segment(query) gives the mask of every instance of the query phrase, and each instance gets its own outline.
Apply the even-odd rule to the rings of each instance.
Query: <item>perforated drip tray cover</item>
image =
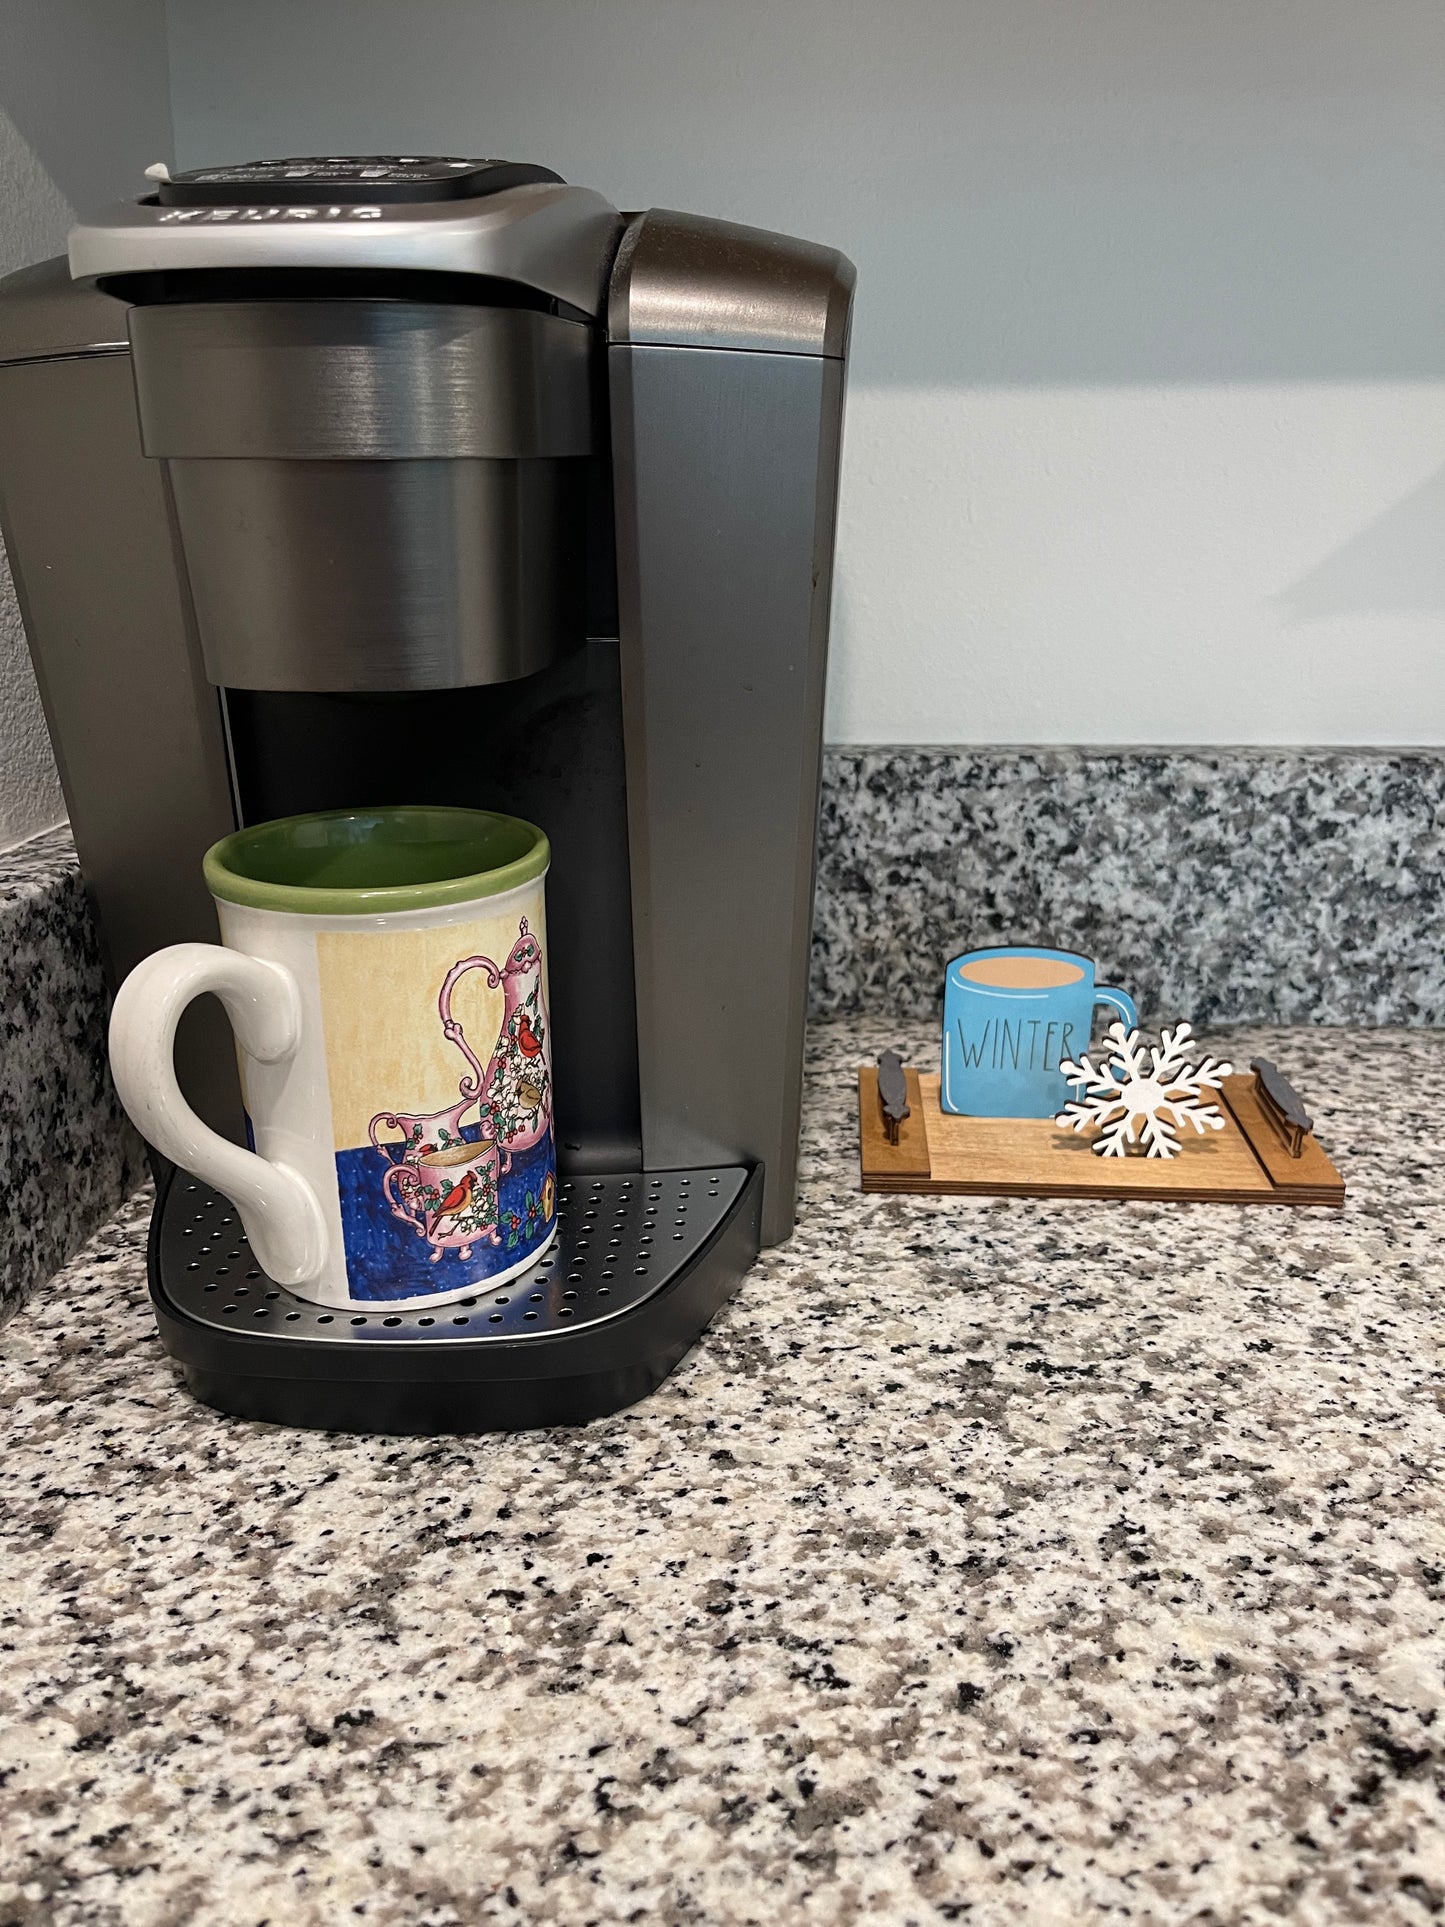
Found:
[[[333,1343],[473,1344],[554,1335],[612,1321],[662,1290],[697,1254],[728,1215],[749,1176],[746,1168],[726,1168],[566,1179],[559,1184],[557,1236],[535,1265],[500,1287],[434,1308],[393,1311],[382,1301],[366,1311],[317,1306],[274,1284],[255,1263],[233,1204],[179,1171],[163,1200],[157,1252],[164,1296],[189,1318],[233,1336],[244,1332]]]

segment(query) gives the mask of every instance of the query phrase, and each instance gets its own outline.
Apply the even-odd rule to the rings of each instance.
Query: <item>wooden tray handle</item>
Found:
[[[1313,1131],[1313,1120],[1305,1111],[1301,1099],[1287,1080],[1269,1060],[1252,1059],[1249,1068],[1255,1073],[1257,1098],[1262,1112],[1291,1158],[1300,1158],[1305,1140]]]
[[[907,1099],[907,1084],[900,1054],[892,1050],[886,1050],[879,1055],[877,1078],[878,1096],[884,1131],[890,1145],[899,1144],[900,1124],[912,1114]]]

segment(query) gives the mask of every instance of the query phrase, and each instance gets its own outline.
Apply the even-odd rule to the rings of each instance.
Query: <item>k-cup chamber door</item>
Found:
[[[546,667],[585,639],[586,461],[592,450],[593,331],[584,323],[534,309],[387,299],[173,301],[131,309],[130,327],[144,451],[166,461],[206,670],[212,681],[231,688],[328,692],[425,690],[512,680]]]

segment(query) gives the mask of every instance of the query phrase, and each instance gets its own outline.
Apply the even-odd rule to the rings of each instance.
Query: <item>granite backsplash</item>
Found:
[[[908,749],[832,748],[825,757],[810,1008],[819,1017],[871,1010],[910,1022],[931,1020],[939,1010],[943,961],[960,950],[999,941],[1037,941],[1092,954],[1103,978],[1133,992],[1145,1021],[1441,1025],[1445,1015],[1445,754],[1431,751]],[[0,1296],[1,1319],[64,1262],[144,1177],[141,1146],[118,1108],[104,1062],[105,993],[98,949],[72,845],[62,829],[0,856]]]
[[[873,1010],[924,1020],[940,1010],[943,962],[962,950],[1000,942],[1040,942],[1094,956],[1101,979],[1130,990],[1147,1022],[1429,1025],[1445,1023],[1445,752],[1408,750],[838,749],[828,752],[825,771],[810,1007],[819,1016]]]

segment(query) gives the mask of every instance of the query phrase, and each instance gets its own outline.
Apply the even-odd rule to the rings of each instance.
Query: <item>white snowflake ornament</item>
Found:
[[[1087,1054],[1077,1064],[1068,1060],[1059,1065],[1062,1076],[1082,1093],[1056,1116],[1056,1125],[1082,1133],[1096,1125],[1101,1129],[1092,1150],[1099,1156],[1124,1157],[1138,1142],[1147,1146],[1147,1157],[1168,1159],[1180,1150],[1179,1131],[1188,1124],[1198,1134],[1225,1127],[1225,1117],[1204,1093],[1219,1090],[1223,1078],[1232,1074],[1232,1065],[1207,1057],[1195,1066],[1186,1061],[1194,1037],[1188,1021],[1161,1031],[1161,1046],[1146,1048],[1137,1032],[1116,1021],[1106,1034],[1111,1056],[1096,1068]]]

